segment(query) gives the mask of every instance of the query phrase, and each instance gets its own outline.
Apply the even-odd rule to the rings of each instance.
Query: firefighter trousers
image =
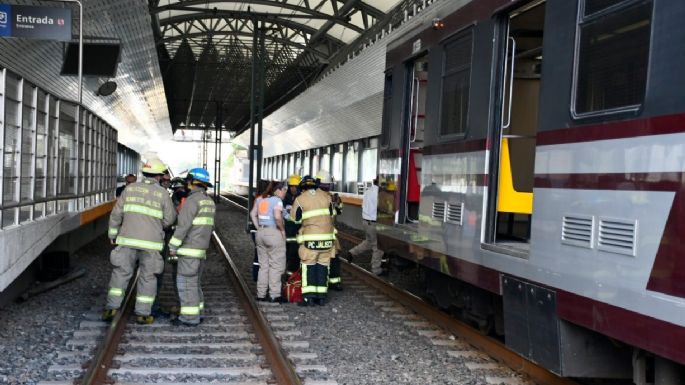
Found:
[[[156,296],[157,288],[157,279],[156,275],[162,273],[164,266],[164,262],[159,252],[152,250],[145,250],[135,249],[123,246],[118,246],[111,251],[110,259],[113,269],[110,280],[106,309],[116,309],[120,307],[128,284],[135,270],[137,262],[139,270],[135,308],[136,315],[150,315],[152,305]]]
[[[335,248],[324,250],[312,250],[307,248],[302,244],[299,249],[299,253],[301,262],[302,282],[302,292],[303,298],[311,299],[316,298],[325,298],[328,290],[328,278],[330,262],[335,253]]]
[[[204,298],[201,286],[201,276],[204,263],[204,259],[179,256],[176,279],[180,302],[180,309],[179,320],[188,323],[195,324],[199,324],[201,314],[204,309]]]
[[[341,262],[340,258],[336,257],[331,260],[330,264],[329,275],[329,279],[328,281],[330,285],[340,284],[342,283],[341,272]]]
[[[256,237],[257,249],[260,267],[257,283],[257,297],[264,298],[267,294],[267,288],[271,299],[281,297],[281,278],[285,270],[286,264],[286,247],[284,235],[276,228],[264,227],[258,229]]]
[[[176,263],[177,257],[171,257],[169,253],[169,248],[168,243],[174,233],[170,230],[165,230],[165,235],[164,248],[161,254],[165,263],[162,273],[157,275],[157,292],[158,294],[155,298],[152,308],[152,313],[158,312],[162,310],[162,306],[159,293],[161,292],[165,285],[169,284],[168,280],[165,280],[165,276],[170,268],[171,274],[171,289],[175,294],[175,298],[178,298],[178,292],[176,288],[176,283],[177,267]]]

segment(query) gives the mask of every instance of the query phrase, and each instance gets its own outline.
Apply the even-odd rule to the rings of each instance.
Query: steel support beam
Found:
[[[219,101],[216,101],[215,132],[215,148],[214,171],[214,196],[216,202],[220,193],[221,183],[221,159],[222,139],[223,103]]]
[[[257,55],[258,37],[258,28],[257,21],[253,19],[253,34],[252,57],[251,80],[250,114],[250,129],[249,160],[248,196],[247,217],[247,226],[249,227],[251,221],[250,214],[255,196],[255,184],[259,181],[255,181],[255,163],[257,156],[257,152],[255,142],[256,95],[257,85],[257,73],[258,59]]]

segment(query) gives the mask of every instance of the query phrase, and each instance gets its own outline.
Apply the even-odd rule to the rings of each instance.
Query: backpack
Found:
[[[301,272],[301,270],[299,269],[288,277],[283,287],[283,291],[282,296],[284,298],[289,302],[302,302]]]

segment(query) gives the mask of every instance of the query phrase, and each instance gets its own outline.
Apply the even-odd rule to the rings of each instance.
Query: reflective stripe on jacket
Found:
[[[141,182],[129,184],[118,199],[110,215],[108,236],[119,245],[137,249],[162,251],[164,242],[164,235],[163,228],[172,225],[176,219],[176,212],[167,191],[154,178],[144,178]]]
[[[180,256],[194,258],[206,258],[206,251],[209,246],[214,223],[215,209],[215,204],[212,199],[207,196],[205,190],[199,188],[192,191],[186,199],[178,216],[178,222],[174,233],[169,243],[170,250],[174,250]]]
[[[302,192],[295,200],[291,209],[290,217],[297,221],[301,221],[301,227],[297,237],[299,243],[303,243],[306,241],[326,241],[335,239],[335,232],[333,226],[333,209],[330,194],[320,189],[310,189]]]

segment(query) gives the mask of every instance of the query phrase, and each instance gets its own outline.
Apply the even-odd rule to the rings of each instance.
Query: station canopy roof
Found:
[[[222,108],[222,127],[231,131],[241,131],[248,125],[250,116],[251,81],[253,39],[256,25],[264,30],[265,42],[264,75],[265,83],[264,106],[267,113],[284,104],[306,88],[327,66],[338,52],[380,21],[401,1],[399,0],[149,0],[155,36],[173,131],[184,129],[215,130],[217,109]]]

